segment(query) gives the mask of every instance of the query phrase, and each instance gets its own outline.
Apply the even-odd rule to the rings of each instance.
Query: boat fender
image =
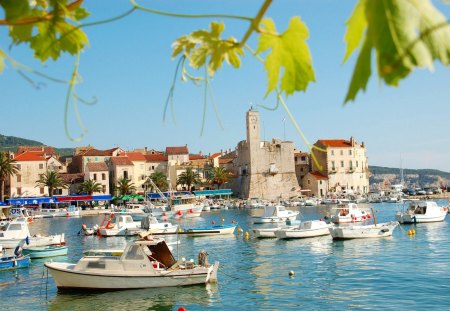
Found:
[[[82,224],[82,226],[81,226],[84,231],[86,231],[87,227],[86,224]]]
[[[16,256],[18,257],[22,255],[23,248],[19,245],[15,248],[14,252],[15,256]]]
[[[26,244],[29,245],[30,243],[29,237],[28,235],[25,239]]]

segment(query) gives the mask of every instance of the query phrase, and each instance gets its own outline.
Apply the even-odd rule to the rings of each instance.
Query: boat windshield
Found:
[[[144,255],[139,245],[131,245],[125,255],[125,259],[128,260],[140,260],[144,259]]]
[[[18,231],[22,230],[22,225],[20,224],[9,224],[8,228],[7,229],[7,230],[11,231],[15,230],[13,231]]]

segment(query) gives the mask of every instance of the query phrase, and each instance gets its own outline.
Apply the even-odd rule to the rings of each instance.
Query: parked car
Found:
[[[425,190],[421,189],[417,190],[416,188],[416,194],[419,195],[426,195],[427,193]]]
[[[407,189],[407,190],[406,194],[410,196],[412,196],[416,195],[416,190],[414,189]]]

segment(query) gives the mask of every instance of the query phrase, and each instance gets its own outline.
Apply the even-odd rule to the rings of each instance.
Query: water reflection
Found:
[[[47,302],[48,310],[140,310],[172,310],[176,307],[181,306],[185,306],[188,310],[190,306],[210,307],[215,302],[220,301],[220,298],[217,285],[212,284],[200,285],[186,287],[145,289],[114,292],[68,293],[58,292],[55,297]]]

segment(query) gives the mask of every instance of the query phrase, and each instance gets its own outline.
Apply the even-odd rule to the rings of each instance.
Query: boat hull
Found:
[[[51,257],[67,255],[68,251],[68,247],[64,246],[57,246],[55,247],[32,247],[24,250],[24,254],[27,254],[32,259]]]
[[[215,281],[218,267],[218,263],[207,268],[200,268],[181,270],[165,271],[160,274],[153,274],[143,275],[124,271],[121,273],[107,274],[105,271],[94,273],[81,272],[72,270],[75,265],[64,263],[44,263],[54,279],[58,289],[84,289],[107,290],[122,290],[129,289],[152,288],[166,287],[183,286],[208,283],[210,281]]]
[[[376,225],[366,225],[344,226],[336,226],[328,228],[333,239],[353,239],[374,238],[378,238],[392,236],[394,228],[400,223],[396,222],[383,223]]]
[[[12,256],[14,257],[6,257],[0,258],[0,271],[2,270],[6,270],[22,268],[28,267],[30,264],[30,259],[28,256],[24,256],[16,257]]]
[[[30,237],[29,240],[29,244],[24,243],[23,248],[26,249],[32,247],[36,247],[54,245],[63,245],[65,244],[64,233],[63,234],[44,237]],[[0,244],[4,248],[14,248],[24,241],[24,239],[0,239]]]
[[[286,217],[253,217],[253,223],[256,224],[278,223],[295,220],[297,218],[297,214],[295,215],[294,215]]]
[[[289,229],[279,230],[275,231],[275,236],[280,239],[288,239],[309,238],[327,235],[331,234],[328,228],[329,227],[324,227],[326,228],[312,229]]]
[[[235,230],[236,226],[232,226],[219,226],[207,228],[194,228],[185,230],[184,234],[186,234],[189,236],[200,236],[221,235],[226,235],[233,234]]]
[[[439,222],[443,221],[448,213],[444,212],[440,215],[434,216],[421,215],[417,215],[405,214],[401,213],[396,215],[396,220],[400,223],[422,223]]]

